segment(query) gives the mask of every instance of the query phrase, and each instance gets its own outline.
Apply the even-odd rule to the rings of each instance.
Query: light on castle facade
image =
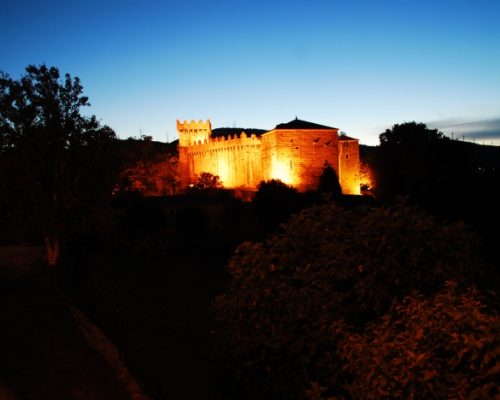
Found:
[[[324,164],[329,164],[337,173],[344,194],[360,194],[360,169],[358,140],[338,134],[338,129],[296,119],[286,123],[277,125],[273,130],[263,133],[248,135],[242,132],[220,136],[213,136],[210,121],[177,121],[177,128],[179,136],[179,164],[181,183],[185,187],[195,181],[197,176],[205,171],[218,176],[226,188],[242,188],[255,189],[260,182],[277,179],[300,190],[316,189]]]

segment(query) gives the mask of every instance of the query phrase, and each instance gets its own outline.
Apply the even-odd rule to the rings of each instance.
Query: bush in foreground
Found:
[[[417,209],[403,205],[387,208],[346,211],[332,203],[307,209],[294,217],[265,243],[245,243],[238,248],[228,267],[230,279],[227,291],[216,299],[214,305],[216,316],[220,324],[215,336],[217,349],[221,359],[228,386],[233,385],[239,397],[256,398],[304,398],[311,382],[324,387],[329,395],[342,395],[342,386],[348,379],[338,346],[343,337],[344,325],[356,332],[362,332],[367,325],[376,321],[390,310],[392,304],[417,290],[425,296],[430,296],[443,289],[447,279],[463,283],[480,272],[481,260],[477,257],[475,237],[461,224],[439,224]]]
[[[488,313],[478,299],[478,294],[474,289],[460,293],[455,282],[448,282],[444,290],[429,299],[415,293],[395,305],[393,309],[378,322],[370,326],[361,334],[351,334],[346,336],[339,346],[345,364],[344,368],[351,375],[351,381],[347,388],[352,399],[442,399],[449,398],[466,399],[487,399],[500,398],[500,320],[498,315]]]

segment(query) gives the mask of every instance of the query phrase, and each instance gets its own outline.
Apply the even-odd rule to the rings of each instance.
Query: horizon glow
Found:
[[[0,69],[17,79],[28,64],[56,66],[61,72],[80,77],[92,107],[86,111],[114,129],[121,138],[151,135],[157,141],[177,140],[176,120],[211,120],[213,127],[236,127],[270,129],[279,124],[297,118],[338,128],[366,144],[378,144],[378,134],[397,123],[416,121],[477,143],[500,144],[500,3],[496,1],[391,1],[279,1],[234,1],[136,2],[128,1],[100,3],[94,0],[84,3],[53,1],[8,1],[3,8],[0,50],[3,57]]]

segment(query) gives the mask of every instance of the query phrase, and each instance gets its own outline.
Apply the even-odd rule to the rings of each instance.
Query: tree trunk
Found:
[[[45,243],[46,252],[47,260],[47,264],[51,267],[55,268],[57,266],[59,255],[59,239],[57,235],[51,236],[46,234],[44,239]]]

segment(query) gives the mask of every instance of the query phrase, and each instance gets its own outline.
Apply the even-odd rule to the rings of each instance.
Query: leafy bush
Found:
[[[208,172],[202,172],[197,178],[196,182],[194,184],[193,188],[196,189],[218,189],[223,187],[223,185],[218,175],[214,175]]]
[[[179,209],[175,218],[175,226],[178,233],[183,237],[192,239],[204,237],[209,227],[209,219],[206,211],[203,207],[194,205],[189,205]]]
[[[331,382],[339,383],[344,379],[338,347],[339,333],[344,321],[360,332],[366,324],[385,314],[395,299],[402,299],[416,289],[425,294],[430,294],[442,289],[446,280],[453,279],[461,283],[468,276],[480,273],[480,262],[475,254],[475,238],[461,224],[439,224],[417,209],[402,205],[394,207],[346,211],[332,203],[303,210],[265,243],[245,243],[238,248],[228,267],[230,280],[227,292],[216,299],[214,307],[220,326],[215,335],[217,350],[225,369],[226,380],[230,377],[235,388],[244,388],[244,393],[237,393],[238,397],[257,398],[304,398],[308,383],[313,381],[332,390]]]
[[[162,205],[152,199],[147,199],[137,198],[129,204],[124,214],[123,223],[124,231],[132,233],[134,235],[140,233],[144,234],[153,233],[165,227],[167,223],[166,217]]]
[[[449,282],[445,289],[429,299],[417,294],[413,294],[400,303],[395,304],[394,310],[386,315],[378,322],[370,326],[364,333],[348,335],[339,347],[345,363],[344,367],[350,374],[352,379],[348,389],[352,399],[427,399],[462,398],[477,399],[498,398],[500,394],[500,320],[498,315],[486,313],[478,298],[478,294],[474,289],[460,294],[455,283]]]
[[[330,194],[333,198],[337,198],[341,197],[342,193],[342,189],[337,175],[334,169],[326,162],[323,168],[322,173],[319,179],[318,192],[322,193],[326,193]]]
[[[145,196],[155,196],[174,195],[180,184],[178,175],[177,156],[166,154],[160,154],[150,159],[141,159],[132,166],[122,171],[119,183],[115,189],[115,193],[136,192]]]
[[[287,185],[281,181],[275,179],[268,181],[263,181],[258,185],[258,189],[253,200],[253,205],[257,216],[262,227],[268,232],[272,232],[278,227],[279,223],[284,222],[293,213],[299,211],[302,207],[302,200],[298,191],[294,188]]]

